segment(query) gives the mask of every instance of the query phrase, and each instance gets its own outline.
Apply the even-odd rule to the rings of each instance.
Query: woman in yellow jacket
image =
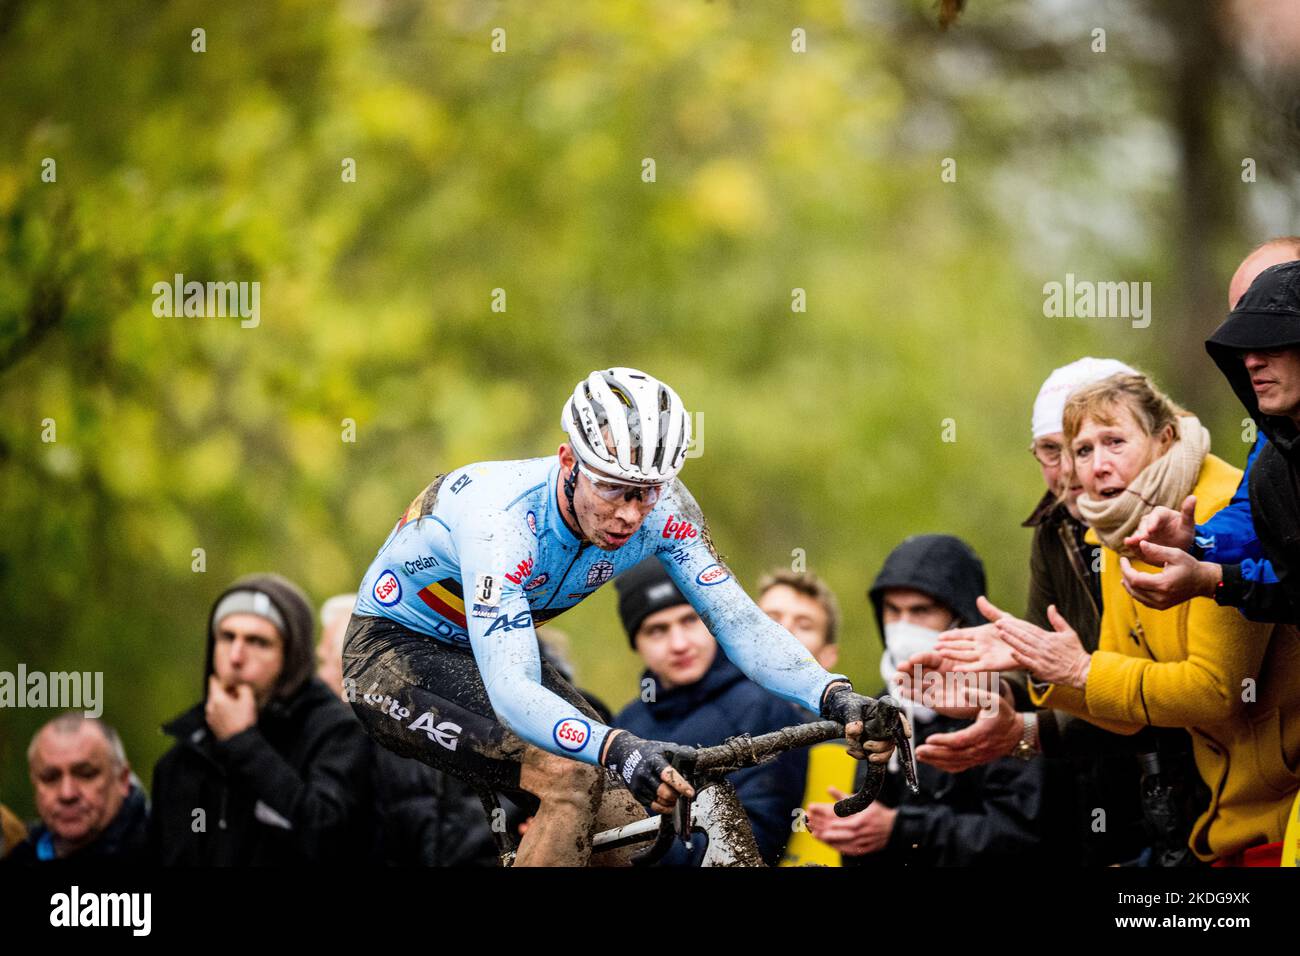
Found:
[[[1086,541],[1102,545],[1101,579],[1103,612],[1098,650],[1089,655],[1055,607],[1049,609],[1053,633],[1004,614],[995,624],[1016,663],[1034,675],[1032,694],[1036,704],[1066,710],[1109,730],[1132,735],[1147,725],[1185,728],[1192,735],[1195,763],[1212,796],[1209,806],[1193,825],[1189,846],[1201,860],[1247,863],[1267,845],[1280,844],[1300,781],[1300,643],[1281,626],[1249,622],[1236,611],[1201,597],[1162,612],[1136,602],[1124,589],[1119,556],[1124,555],[1140,570],[1155,570],[1123,546],[1146,512],[1155,506],[1178,507],[1190,493],[1197,497],[1196,520],[1202,522],[1229,502],[1243,474],[1209,452],[1209,435],[1196,418],[1178,407],[1141,375],[1120,374],[1072,394],[1064,413],[1065,438],[1082,491],[1078,505],[1090,528]],[[1281,846],[1263,852],[1270,858]]]

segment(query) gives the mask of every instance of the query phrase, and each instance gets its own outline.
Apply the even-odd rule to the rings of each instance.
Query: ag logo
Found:
[[[531,612],[526,610],[518,613],[512,618],[504,614],[500,615],[487,630],[485,636],[489,636],[499,629],[508,631],[528,626],[531,621]]]
[[[553,731],[554,740],[563,749],[570,752],[580,751],[585,745],[590,735],[590,725],[584,720],[577,718],[566,718],[556,724]]]
[[[730,576],[727,570],[722,565],[714,563],[710,565],[699,572],[696,579],[697,583],[706,586],[714,585],[727,580]]]
[[[383,574],[377,579],[373,587],[373,594],[377,602],[384,606],[391,606],[397,604],[401,599],[401,585],[394,573],[390,570],[385,570]]]
[[[607,560],[601,560],[597,562],[588,570],[586,578],[586,586],[589,587],[599,586],[607,581],[613,576],[614,568],[613,563]]]
[[[452,751],[457,750],[458,736],[462,730],[461,726],[450,721],[444,721],[435,725],[432,712],[425,712],[414,722],[408,726],[408,730],[422,730],[430,740],[437,742],[441,746]]]

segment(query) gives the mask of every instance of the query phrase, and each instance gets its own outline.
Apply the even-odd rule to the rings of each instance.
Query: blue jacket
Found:
[[[1229,505],[1214,514],[1205,524],[1197,527],[1192,554],[1202,560],[1228,566],[1224,571],[1224,586],[1216,597],[1217,603],[1240,607],[1248,618],[1260,620],[1286,620],[1289,616],[1279,610],[1290,605],[1271,562],[1265,556],[1255,527],[1249,496],[1249,483],[1254,464],[1268,443],[1266,435],[1260,432],[1248,457],[1243,477]]]
[[[718,647],[711,667],[698,682],[660,693],[655,701],[634,700],[619,713],[612,725],[644,738],[697,746],[712,746],[741,733],[756,735],[818,719],[809,712],[773,694],[746,678]],[[732,773],[727,778],[736,789],[751,823],[759,851],[769,866],[777,862],[791,833],[794,813],[802,804],[807,765],[807,751],[797,750],[785,753],[773,762]],[[660,864],[666,866],[694,866],[704,857],[705,839],[697,834],[689,851],[678,842]]]

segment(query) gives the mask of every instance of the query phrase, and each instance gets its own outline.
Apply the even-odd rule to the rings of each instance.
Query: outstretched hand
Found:
[[[1186,551],[1192,546],[1195,536],[1195,514],[1196,497],[1192,495],[1185,499],[1179,511],[1164,507],[1156,507],[1143,516],[1135,532],[1124,539],[1124,545],[1131,550],[1136,550],[1142,541],[1146,541],[1156,545]]]
[[[959,730],[943,733],[933,733],[915,749],[916,759],[949,773],[958,773],[976,766],[980,766],[1009,755],[1020,740],[1023,732],[1023,715],[1016,713],[1010,701],[999,694],[997,716],[984,716]]]
[[[950,717],[971,718],[994,712],[994,691],[990,691],[979,679],[944,680],[931,676],[956,670],[954,664],[935,651],[924,651],[914,655],[900,665],[892,680],[893,687],[900,697]]]
[[[1184,550],[1156,545],[1143,540],[1138,546],[1144,559],[1155,565],[1165,565],[1159,573],[1142,572],[1135,569],[1127,557],[1121,557],[1120,562],[1123,585],[1130,595],[1142,603],[1158,610],[1165,610],[1195,597],[1211,597],[1222,578],[1222,571],[1220,565],[1198,561]]]
[[[1019,667],[1005,642],[1000,637],[995,622],[1012,617],[989,602],[985,596],[977,598],[977,607],[990,623],[973,627],[954,629],[943,632],[935,642],[935,650],[952,663],[951,669],[958,672],[972,672],[1014,670]]]
[[[1053,631],[1047,631],[1027,622],[1008,617],[999,620],[996,625],[1002,640],[1008,644],[1017,663],[1041,681],[1084,689],[1092,656],[1084,648],[1078,635],[1052,604],[1048,606],[1048,618],[1053,627]]]

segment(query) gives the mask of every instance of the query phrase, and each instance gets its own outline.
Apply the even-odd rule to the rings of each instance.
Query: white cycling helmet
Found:
[[[646,485],[665,483],[674,478],[683,466],[692,434],[690,417],[678,395],[671,387],[642,371],[625,366],[594,371],[579,383],[563,409],[561,423],[580,462],[597,473],[617,482]],[[601,429],[607,428],[611,441],[607,441]]]

